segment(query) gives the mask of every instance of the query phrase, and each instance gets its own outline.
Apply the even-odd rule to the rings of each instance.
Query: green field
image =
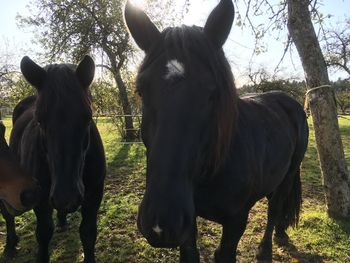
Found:
[[[145,152],[142,144],[127,145],[118,143],[117,133],[112,124],[105,119],[100,119],[98,126],[103,138],[106,152],[108,168],[104,199],[99,214],[98,230],[99,234],[96,246],[97,262],[105,263],[125,262],[129,263],[148,262],[163,262],[167,263],[178,262],[179,250],[157,249],[152,249],[138,231],[136,225],[137,209],[143,194],[145,174]],[[302,173],[303,189],[303,206],[300,225],[298,229],[290,229],[291,244],[287,247],[273,246],[274,262],[345,262],[350,262],[350,223],[337,222],[328,218],[326,214],[323,194],[312,125],[310,125],[311,130],[309,147],[303,165]],[[82,262],[82,249],[79,238],[78,229],[80,218],[79,212],[69,216],[70,230],[64,233],[55,233],[51,245],[51,262],[64,263]],[[266,220],[266,204],[263,200],[257,204],[251,212],[248,227],[239,245],[238,257],[240,262],[254,262],[255,251],[262,236]],[[12,261],[0,257],[0,262],[22,263],[34,262],[36,247],[36,243],[34,234],[35,224],[34,213],[28,212],[16,219],[18,232],[20,239],[18,255]],[[198,244],[202,257],[201,262],[213,262],[213,253],[218,243],[221,230],[219,225],[199,219],[199,237]],[[339,118],[347,160],[350,168],[350,118]],[[5,223],[0,217],[0,250],[2,250],[5,242]],[[10,120],[6,118],[7,136],[10,130]]]

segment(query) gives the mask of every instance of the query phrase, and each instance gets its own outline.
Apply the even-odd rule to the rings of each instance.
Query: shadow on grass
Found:
[[[66,263],[75,262],[79,262],[80,250],[81,245],[79,233],[79,228],[81,220],[80,214],[80,210],[67,216],[68,222],[68,230],[59,233],[56,231],[54,231],[53,239],[52,239],[50,247],[51,258],[54,259],[52,262]]]
[[[126,164],[126,161],[128,158],[131,147],[131,145],[129,144],[121,144],[119,147],[118,152],[114,155],[112,160],[109,163],[109,168],[118,169],[122,167]],[[110,170],[109,172],[111,172]]]
[[[78,212],[69,215],[69,228],[67,232],[58,233],[54,231],[53,236],[50,242],[49,251],[50,258],[52,263],[58,262],[63,263],[79,262],[80,250],[81,245],[79,235],[79,230],[80,218]],[[3,254],[0,255],[0,263],[28,263],[35,262],[38,246],[35,235],[36,221],[36,216],[32,213],[22,215],[21,217],[16,217],[16,226],[17,234],[20,239],[18,246],[17,254],[12,258],[7,257]],[[7,233],[4,225],[4,235]],[[55,214],[54,212],[53,218],[55,218]]]
[[[336,220],[337,225],[338,224],[342,231],[344,231],[349,237],[350,235],[350,221],[347,219],[343,220]]]
[[[294,244],[289,241],[289,243],[285,246],[282,247],[290,254],[292,258],[298,260],[294,262],[305,263],[320,263],[324,262],[324,258],[316,253],[307,253],[299,251]],[[293,262],[295,261],[290,261]]]

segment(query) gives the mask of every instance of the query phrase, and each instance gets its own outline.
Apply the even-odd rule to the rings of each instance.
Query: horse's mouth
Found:
[[[69,214],[73,213],[77,211],[81,208],[81,207],[80,203],[79,205],[73,207],[65,208],[58,208],[54,206],[52,207],[55,209],[57,209],[55,210],[61,213],[68,214]]]
[[[157,241],[152,239],[146,238],[147,241],[152,247],[157,248],[176,248],[180,246],[181,244],[173,242],[165,242]]]
[[[2,203],[4,204],[5,208],[8,212],[10,214],[13,216],[18,216],[25,212],[26,211],[28,210],[18,210],[11,205],[6,201],[5,200],[1,200]]]

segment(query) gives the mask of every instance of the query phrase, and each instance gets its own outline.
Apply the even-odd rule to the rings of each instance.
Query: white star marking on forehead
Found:
[[[158,226],[160,225],[156,225],[156,226],[152,228],[153,230],[157,235],[162,235],[160,234],[164,231]]]
[[[170,79],[174,77],[181,76],[183,76],[185,73],[185,69],[183,63],[182,63],[175,59],[173,59],[168,62],[166,66],[167,68],[167,74],[165,75],[165,79]]]

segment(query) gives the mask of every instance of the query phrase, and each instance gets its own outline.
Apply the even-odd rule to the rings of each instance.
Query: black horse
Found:
[[[256,202],[264,197],[268,197],[268,220],[266,230],[257,253],[257,260],[272,261],[272,233],[275,228],[275,235],[281,239],[287,239],[286,229],[290,225],[294,225],[298,222],[301,200],[300,165],[307,147],[308,139],[308,127],[305,114],[300,104],[282,92],[274,92],[238,98],[230,68],[223,52],[222,47],[228,36],[234,19],[234,7],[231,0],[221,0],[217,7],[213,10],[203,28],[186,26],[170,28],[160,32],[143,11],[133,6],[128,2],[125,9],[125,20],[132,36],[139,47],[147,53],[138,73],[137,89],[143,101],[142,138],[147,150],[146,190],[138,213],[138,228],[151,245],[155,247],[180,247],[180,262],[199,262],[199,254],[196,248],[196,215],[222,224],[223,228],[221,243],[215,254],[215,262],[235,262],[237,245],[246,227],[249,210]]]
[[[80,227],[80,235],[84,252],[84,262],[95,262],[94,251],[97,233],[97,214],[103,194],[105,171],[105,159],[103,146],[98,130],[92,119],[91,97],[88,89],[94,77],[95,66],[91,57],[87,56],[77,66],[66,64],[52,64],[43,68],[34,63],[30,58],[24,57],[21,62],[21,70],[27,81],[37,89],[37,95],[28,97],[20,102],[16,107],[13,114],[13,128],[10,139],[10,147],[20,159],[22,167],[32,176],[37,179],[41,187],[40,202],[34,209],[37,220],[36,236],[39,245],[37,257],[37,262],[49,262],[48,246],[54,230],[52,215],[54,207],[57,211],[60,227],[65,227],[67,214],[75,211],[81,206],[82,221]],[[11,244],[14,251],[16,242]],[[13,222],[13,218],[9,219]]]

